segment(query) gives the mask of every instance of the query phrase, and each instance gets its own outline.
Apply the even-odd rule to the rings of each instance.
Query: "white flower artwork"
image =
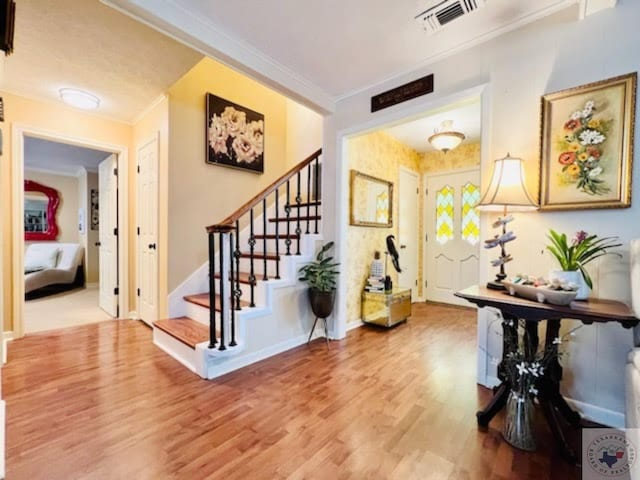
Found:
[[[216,164],[254,171],[260,173],[264,173],[264,115],[209,93],[206,97],[207,131],[206,139],[207,145],[207,163]]]

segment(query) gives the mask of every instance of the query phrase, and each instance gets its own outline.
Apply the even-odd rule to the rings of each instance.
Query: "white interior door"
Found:
[[[399,233],[398,244],[400,264],[402,271],[398,276],[399,287],[406,288],[411,288],[413,301],[417,300],[418,293],[417,289],[418,269],[418,205],[419,199],[418,174],[402,167],[399,171],[399,216],[398,221]]]
[[[427,176],[425,180],[427,192],[425,219],[426,247],[425,264],[426,300],[469,306],[467,302],[454,296],[456,291],[478,283],[478,268],[480,239],[479,222],[479,215],[476,209],[472,208],[480,198],[480,176],[479,169],[474,169],[437,175]]]
[[[159,143],[157,134],[153,139],[139,146],[137,152],[138,164],[137,187],[138,237],[137,257],[138,315],[144,322],[150,325],[158,318],[158,171]]]
[[[115,154],[102,161],[99,165],[99,289],[99,306],[114,318],[118,316],[118,240],[117,231],[118,227],[117,214],[118,200],[117,177],[117,158]]]

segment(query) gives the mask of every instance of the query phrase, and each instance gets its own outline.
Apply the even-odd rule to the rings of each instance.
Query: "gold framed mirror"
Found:
[[[393,183],[355,170],[351,170],[350,181],[350,225],[358,226],[377,227],[388,228],[393,226],[392,214],[393,210]]]

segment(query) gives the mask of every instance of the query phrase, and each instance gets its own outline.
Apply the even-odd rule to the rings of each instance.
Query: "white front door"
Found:
[[[138,315],[144,322],[150,325],[158,318],[158,172],[159,142],[157,134],[153,139],[140,145],[137,150],[138,167],[137,182],[137,203],[138,221],[137,274]]]
[[[399,180],[398,184],[399,194],[399,216],[398,220],[399,236],[398,242],[399,252],[399,261],[402,271],[398,276],[398,286],[402,288],[411,288],[413,301],[417,300],[418,256],[418,204],[419,200],[418,177],[417,173],[407,169],[401,168],[399,172]]]
[[[118,284],[118,232],[117,209],[118,205],[117,172],[117,156],[113,154],[99,164],[99,289],[99,306],[113,317],[118,317],[118,296],[117,292]]]
[[[480,198],[480,176],[479,169],[475,169],[427,176],[425,180],[427,195],[425,218],[426,248],[425,262],[426,300],[469,306],[467,302],[454,296],[454,292],[478,283],[478,268],[480,239],[479,224],[479,215],[474,206]]]

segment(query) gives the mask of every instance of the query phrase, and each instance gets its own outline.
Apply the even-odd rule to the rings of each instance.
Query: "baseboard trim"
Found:
[[[365,324],[364,323],[361,319],[360,319],[347,323],[346,328],[347,331],[353,330],[357,328],[361,327]]]
[[[4,331],[2,337],[3,346],[2,353],[2,360],[3,364],[7,364],[7,352],[8,342],[13,340],[14,338],[14,332],[12,331]]]
[[[587,419],[609,427],[618,428],[625,428],[625,414],[600,407],[569,398],[565,397],[565,399],[569,405],[580,413],[583,417]]]

